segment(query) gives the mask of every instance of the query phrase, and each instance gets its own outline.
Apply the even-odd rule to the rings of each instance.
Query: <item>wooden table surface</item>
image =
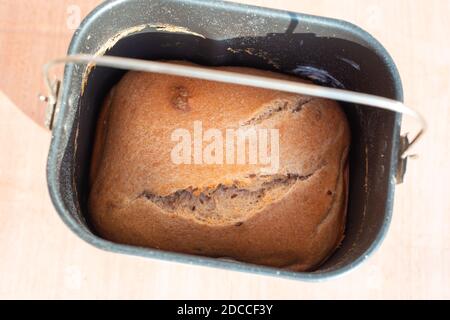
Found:
[[[426,114],[429,130],[417,149],[420,158],[410,162],[405,183],[397,188],[393,220],[388,236],[377,253],[358,269],[337,279],[320,283],[306,283],[119,255],[101,251],[80,240],[62,223],[51,203],[46,186],[45,167],[51,133],[42,126],[44,104],[38,102],[37,95],[43,91],[41,66],[46,60],[65,54],[79,14],[83,18],[100,0],[0,0],[0,279],[0,298],[221,298],[225,299],[252,298],[450,298],[450,141],[450,114],[449,95],[450,89],[449,0],[414,1],[408,0],[311,0],[279,1],[247,0],[242,2],[343,19],[361,26],[381,41],[396,61],[403,80],[406,102]]]

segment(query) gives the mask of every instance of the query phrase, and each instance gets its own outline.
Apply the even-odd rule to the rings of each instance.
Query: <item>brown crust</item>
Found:
[[[114,95],[114,87],[108,94],[105,98],[98,117],[97,126],[95,134],[95,142],[93,148],[92,158],[91,163],[91,167],[89,179],[90,187],[92,187],[92,183],[96,180],[96,176],[99,170],[102,160],[103,150],[105,143],[107,128],[109,114],[110,108]]]
[[[114,96],[106,99],[104,109],[110,106],[110,111],[102,111],[99,121],[91,170],[91,191],[89,199],[90,218],[96,231],[103,237],[116,242],[215,257],[226,257],[251,263],[287,268],[299,271],[308,270],[317,266],[336,249],[343,237],[348,187],[348,169],[347,156],[350,140],[348,124],[340,107],[333,101],[309,98],[282,92],[148,73],[128,72],[116,87]],[[169,153],[174,144],[170,140],[170,132],[176,128],[191,128],[194,120],[202,120],[204,127],[221,129],[246,125],[280,129],[280,177],[275,177],[258,205],[249,206],[248,202],[265,183],[258,180],[261,167],[257,165],[176,165],[171,163]],[[198,205],[199,193],[210,191],[223,207],[220,215],[209,215],[214,209],[197,209],[191,211],[183,209]],[[292,79],[286,76],[252,69],[230,67],[220,69]],[[176,99],[178,108],[174,108],[174,88],[183,88],[182,99]],[[241,197],[231,197],[228,190],[244,190]],[[192,193],[181,199],[176,197],[187,190]],[[303,180],[291,177],[308,177]]]

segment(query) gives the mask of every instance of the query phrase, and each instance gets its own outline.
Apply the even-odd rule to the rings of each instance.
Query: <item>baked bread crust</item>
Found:
[[[350,144],[350,134],[346,117],[336,102],[324,99],[313,98],[282,92],[166,75],[138,72],[128,72],[106,98],[99,117],[91,165],[89,207],[90,221],[94,229],[100,236],[115,242],[199,255],[230,258],[245,262],[302,271],[314,269],[333,253],[342,240],[344,234],[348,187],[348,151]],[[170,152],[174,145],[170,138],[174,128],[192,128],[192,122],[201,120],[205,128],[238,128],[242,126],[276,128],[280,131],[280,164],[278,175],[262,175],[261,165],[176,165],[170,161]],[[298,80],[298,78],[253,69],[234,67],[219,67],[224,70]],[[210,200],[208,207],[200,198]]]

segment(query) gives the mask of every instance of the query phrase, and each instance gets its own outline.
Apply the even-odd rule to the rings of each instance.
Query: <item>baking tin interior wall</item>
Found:
[[[193,35],[145,31],[122,38],[106,54],[145,59],[186,60],[209,66],[245,66],[297,75],[325,85],[339,87],[395,98],[395,88],[388,83],[394,83],[390,72],[380,56],[361,45],[351,41],[332,37],[319,37],[310,33],[275,33],[260,37],[243,37],[221,40],[206,39]],[[364,252],[372,243],[382,226],[387,206],[387,193],[391,172],[391,156],[392,143],[394,139],[395,115],[390,112],[346,105],[344,109],[351,124],[352,136],[352,145],[350,155],[350,184],[348,220],[345,239],[341,247],[322,267],[321,271],[329,271],[349,263]],[[79,205],[77,211],[83,224],[87,216],[88,178],[93,139],[99,108],[107,92],[120,78],[125,72],[109,68],[97,67],[90,73],[84,93],[80,100],[78,117],[74,120],[79,133],[71,135],[77,152],[70,148],[66,151],[64,168],[73,168],[76,201]]]

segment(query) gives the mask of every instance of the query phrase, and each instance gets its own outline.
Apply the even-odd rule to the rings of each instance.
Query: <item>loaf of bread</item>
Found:
[[[332,254],[342,241],[344,234],[348,187],[348,152],[350,144],[349,127],[344,113],[336,102],[277,91],[173,76],[140,72],[127,72],[105,99],[98,121],[90,173],[89,219],[95,232],[102,237],[115,242],[210,257],[234,259],[238,261],[300,271],[313,270]],[[235,67],[221,67],[217,69],[301,81],[297,78],[265,71]],[[243,148],[239,149],[237,132],[246,132],[241,141]]]

